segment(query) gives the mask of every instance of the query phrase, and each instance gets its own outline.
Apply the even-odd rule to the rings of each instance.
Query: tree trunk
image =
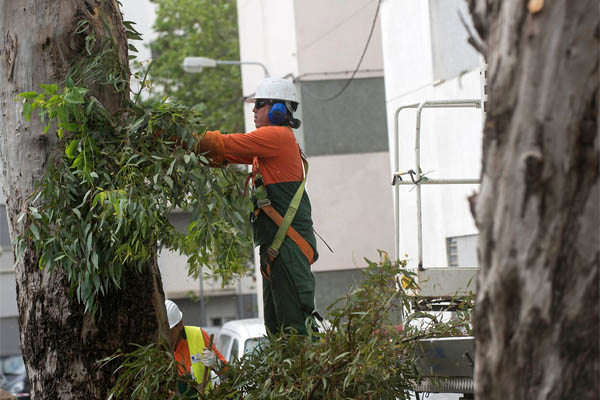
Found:
[[[69,284],[59,267],[50,272],[38,269],[38,256],[30,245],[16,263],[17,295],[21,341],[33,399],[104,399],[115,380],[112,369],[98,369],[97,361],[132,343],[145,344],[156,341],[167,331],[162,286],[155,256],[143,274],[124,272],[123,287],[100,299],[103,316],[95,321],[83,312],[83,308],[70,293]],[[60,83],[64,81],[68,67],[80,58],[84,51],[85,36],[73,33],[82,18],[89,18],[92,28],[98,31],[110,28],[121,50],[120,55],[123,62],[127,63],[127,41],[117,2],[113,0],[0,0],[0,97],[3,121],[0,126],[3,185],[13,238],[20,233],[17,219],[20,213],[27,209],[36,180],[41,176],[55,149],[56,139],[54,134],[42,135],[42,123],[36,117],[28,124],[21,115],[21,104],[14,101],[18,93],[39,89],[39,83]],[[120,107],[121,95],[95,87],[95,94],[110,109],[115,110]]]
[[[599,282],[600,204],[598,118],[599,97],[599,10],[597,0],[509,1],[470,0],[470,7],[478,30],[487,47],[488,77],[487,119],[484,127],[482,187],[475,204],[476,221],[481,232],[480,243],[481,268],[478,279],[478,294],[475,318],[476,354],[475,378],[477,398],[485,399],[597,399],[599,391]]]

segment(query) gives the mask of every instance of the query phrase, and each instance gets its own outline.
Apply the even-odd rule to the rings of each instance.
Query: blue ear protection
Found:
[[[273,104],[269,112],[268,117],[270,122],[275,125],[279,125],[284,122],[284,120],[287,115],[287,110],[284,104],[282,103],[276,103],[274,104]]]

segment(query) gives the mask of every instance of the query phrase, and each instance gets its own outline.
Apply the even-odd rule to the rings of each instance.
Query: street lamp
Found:
[[[193,73],[197,73],[201,72],[203,68],[214,68],[218,65],[240,65],[244,64],[251,65],[256,65],[261,66],[263,70],[266,77],[270,76],[267,69],[265,65],[259,62],[245,61],[223,60],[217,60],[209,58],[203,57],[185,57],[183,64],[183,68],[185,72]]]
[[[190,73],[200,73],[204,67],[210,68],[214,68],[218,65],[240,65],[244,64],[251,65],[257,65],[263,68],[265,78],[270,76],[266,67],[263,63],[259,62],[245,61],[221,60],[217,60],[205,57],[186,57],[184,60],[182,65],[185,72]],[[260,270],[260,256],[257,248],[254,248],[255,271],[257,291],[258,315],[260,319],[264,319],[262,291],[262,278]],[[238,288],[238,314],[241,314],[243,307],[241,303],[242,290],[240,281]],[[201,306],[204,311],[203,292],[203,284],[202,277],[200,281],[201,299]],[[251,172],[251,166],[248,166],[248,171]]]

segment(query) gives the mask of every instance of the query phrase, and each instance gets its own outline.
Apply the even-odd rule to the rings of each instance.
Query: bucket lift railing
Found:
[[[420,164],[420,146],[421,124],[421,115],[424,108],[481,108],[482,101],[478,99],[466,99],[464,100],[433,100],[401,106],[396,111],[394,117],[394,171],[392,179],[392,185],[394,185],[394,207],[396,216],[395,231],[395,254],[397,261],[400,257],[400,218],[399,185],[412,185],[416,186],[417,225],[418,255],[418,270],[423,269],[421,193],[421,185],[426,184],[478,184],[482,181],[478,178],[456,179],[422,179]],[[399,171],[399,144],[398,119],[400,112],[406,109],[417,109],[416,124],[415,151],[415,170],[405,171]],[[405,181],[402,180],[402,175],[410,175],[411,181]]]

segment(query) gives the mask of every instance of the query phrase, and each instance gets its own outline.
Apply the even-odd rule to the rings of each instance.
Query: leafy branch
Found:
[[[313,325],[308,321],[309,337],[290,334],[270,336],[268,342],[220,372],[221,383],[202,398],[211,399],[409,399],[409,392],[421,378],[416,364],[419,352],[420,339],[461,335],[467,334],[464,327],[470,325],[472,304],[467,300],[461,301],[465,310],[449,322],[438,321],[426,327],[407,322],[419,318],[411,313],[402,317],[410,303],[417,299],[398,283],[403,279],[413,280],[414,273],[404,269],[405,262],[393,262],[382,252],[382,259],[377,263],[369,261],[360,285],[328,308],[331,323],[319,332],[310,329]],[[136,367],[126,372],[129,377],[138,374],[136,379],[126,382],[132,388],[138,382],[154,382],[152,387],[159,385],[164,375],[152,369],[142,370],[143,363],[139,362]],[[126,386],[121,382],[112,389],[115,393]],[[155,354],[157,358],[164,358],[168,355]],[[152,397],[139,397],[146,400]]]
[[[243,217],[249,210],[249,202],[241,197],[242,174],[232,169],[214,170],[207,167],[207,159],[202,155],[187,151],[177,143],[191,145],[201,138],[205,130],[202,114],[197,110],[163,100],[147,105],[139,105],[129,100],[128,69],[120,63],[115,40],[90,32],[89,24],[83,21],[75,33],[85,36],[85,58],[72,69],[63,85],[41,85],[41,92],[28,92],[18,95],[27,122],[37,113],[45,125],[43,133],[55,133],[58,138],[58,149],[38,185],[28,210],[19,217],[19,223],[24,224],[23,234],[18,238],[18,247],[23,250],[27,241],[32,241],[39,259],[39,268],[61,268],[69,280],[72,292],[89,313],[95,315],[100,311],[98,298],[122,286],[123,270],[130,269],[143,273],[161,248],[178,251],[188,257],[190,274],[197,277],[203,267],[209,268],[226,282],[234,276],[246,273],[248,257],[251,253],[249,229]],[[120,94],[120,108],[114,113],[95,95],[98,87],[107,87]],[[168,215],[175,210],[190,211],[193,220],[185,233],[179,233],[169,221]],[[135,35],[132,26],[128,25],[128,36]],[[165,133],[158,138],[157,132]]]

